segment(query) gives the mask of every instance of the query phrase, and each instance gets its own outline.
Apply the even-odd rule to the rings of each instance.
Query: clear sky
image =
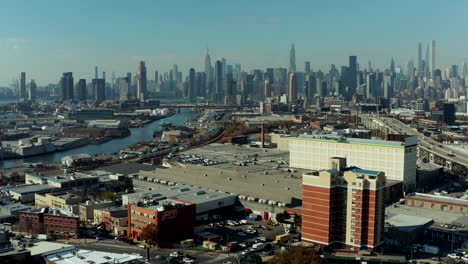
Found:
[[[467,58],[468,40],[466,17],[468,10],[468,0],[393,0],[389,1],[363,0],[235,0],[176,0],[170,1],[148,0],[129,1],[117,0],[45,0],[41,1],[21,0],[0,0],[0,85],[6,85],[22,71],[27,72],[27,79],[35,79],[41,86],[50,82],[56,83],[63,72],[73,71],[75,78],[92,78],[95,65],[99,66],[99,71],[106,71],[108,79],[113,71],[118,76],[123,76],[125,72],[135,72],[138,60],[146,61],[150,79],[154,70],[165,72],[176,62],[185,75],[190,66],[202,71],[207,45],[213,61],[224,56],[229,64],[240,63],[244,69],[288,66],[288,57],[291,43],[295,43],[297,68],[302,71],[304,60],[310,60],[313,69],[328,69],[330,64],[342,65],[347,63],[347,55],[357,55],[361,67],[366,67],[370,59],[374,68],[388,66],[393,55],[397,66],[406,66],[408,59],[417,59],[417,43],[422,40],[424,57],[426,44],[433,38],[437,41],[437,67],[446,67],[451,64],[459,64]]]

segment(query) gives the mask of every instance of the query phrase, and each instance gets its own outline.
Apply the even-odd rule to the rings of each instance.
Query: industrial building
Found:
[[[129,204],[128,207],[128,235],[135,240],[140,240],[141,233],[145,226],[149,224],[155,224],[157,231],[158,241],[168,242],[190,237],[193,236],[195,225],[195,204],[171,198],[163,198],[145,206],[141,206]]]
[[[329,160],[329,169],[304,175],[303,180],[302,240],[303,242],[339,248],[345,248],[352,251],[367,250],[373,250],[383,242],[384,214],[384,202],[385,174],[382,172],[367,170],[346,166],[346,158],[333,158]]]
[[[74,237],[78,237],[79,225],[79,217],[68,215],[70,214],[64,214],[62,211],[48,208],[44,208],[40,210],[33,210],[19,213],[19,232],[25,232],[35,234],[44,234],[59,233],[65,236]]]
[[[329,135],[324,136],[318,135],[303,135],[290,139],[290,167],[312,170],[321,170],[328,169],[329,159],[333,157],[341,157],[346,159],[349,166],[355,166],[377,171],[383,171],[388,179],[402,181],[406,191],[414,190],[416,182],[416,167],[417,137],[407,137],[399,141],[373,140],[367,139],[336,137]]]
[[[166,186],[153,182],[154,178],[145,178],[151,180],[151,182],[145,181],[148,183],[153,183],[150,188],[154,188],[151,190],[122,195],[122,201],[123,205],[136,204],[147,204],[160,199],[167,197],[178,200],[186,201],[196,205],[196,214],[200,220],[201,219],[206,218],[210,212],[220,209],[232,206],[234,205],[238,195],[235,195],[219,191],[210,190],[198,187],[189,186],[189,185]],[[139,176],[143,180],[143,176]],[[160,186],[154,186],[153,184],[158,185]]]

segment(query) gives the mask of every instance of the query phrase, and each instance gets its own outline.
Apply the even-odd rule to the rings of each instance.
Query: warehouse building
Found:
[[[400,141],[389,141],[381,140],[338,137],[328,135],[324,136],[320,135],[303,135],[290,139],[290,167],[312,170],[319,170],[328,169],[329,160],[333,157],[337,157],[346,158],[348,165],[365,168],[370,170],[383,171],[388,179],[402,181],[406,191],[414,190],[416,183],[416,167],[417,137],[407,137]]]

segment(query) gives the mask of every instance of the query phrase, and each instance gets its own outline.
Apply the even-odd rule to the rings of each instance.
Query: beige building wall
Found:
[[[290,137],[286,135],[282,134],[271,133],[271,143],[273,143],[277,144],[277,149],[281,151],[289,151],[290,149]]]
[[[403,181],[407,187],[414,187],[416,180],[416,146],[409,146],[411,147],[375,144],[375,145],[370,144],[343,142],[311,138],[290,138],[290,166],[294,168],[298,168],[314,170],[320,170],[328,168],[330,158],[335,157],[339,157],[346,158],[348,166],[354,166],[376,171],[383,171],[388,179]]]

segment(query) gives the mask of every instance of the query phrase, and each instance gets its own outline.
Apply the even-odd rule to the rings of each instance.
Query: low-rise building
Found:
[[[66,214],[58,210],[46,208],[40,210],[36,210],[25,212],[20,212],[19,231],[34,234],[60,234],[66,237],[77,237],[79,229],[79,217]]]
[[[420,207],[437,211],[443,211],[468,215],[468,200],[466,199],[457,198],[440,195],[436,195],[419,193],[415,193],[415,194],[411,196],[407,196],[405,199],[405,205],[416,207]]]
[[[89,154],[85,153],[81,153],[83,154],[79,154],[67,156],[62,158],[61,160],[62,164],[68,167],[72,167],[73,163],[83,161],[91,161],[92,159],[92,158]]]
[[[55,254],[44,257],[47,264],[89,264],[91,263],[96,264],[114,263],[129,264],[137,264],[144,263],[143,257],[136,255],[122,254],[106,252],[96,251],[77,249],[78,250],[71,251],[64,254]]]
[[[35,199],[35,194],[40,193],[38,194],[51,192],[53,191],[61,189],[54,186],[53,186],[45,184],[21,184],[23,185],[13,186],[3,186],[4,190],[8,192],[12,197],[14,199],[18,201],[25,202],[33,202]]]
[[[35,194],[35,204],[36,208],[48,207],[71,212],[78,213],[78,207],[75,212],[71,207],[80,203],[84,199],[80,196],[76,195],[72,193],[64,192],[57,193]]]
[[[89,200],[84,203],[79,205],[79,217],[80,221],[94,221],[94,210],[98,209],[107,208],[113,206],[114,202],[109,200],[99,201]]]
[[[128,208],[128,235],[135,240],[139,240],[143,229],[149,224],[155,224],[158,236],[156,240],[161,241],[168,242],[193,236],[195,225],[195,204],[179,200],[168,198],[164,198],[147,206],[129,205]]]

